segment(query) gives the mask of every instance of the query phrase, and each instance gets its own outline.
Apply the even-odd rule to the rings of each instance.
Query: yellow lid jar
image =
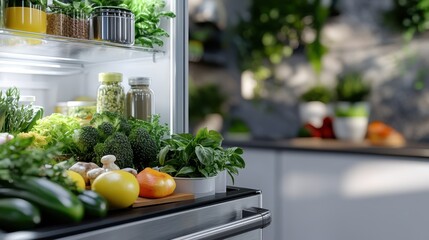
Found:
[[[121,85],[123,77],[121,73],[109,72],[104,73],[99,73],[99,79],[100,85],[98,89],[97,98],[97,113],[101,113],[106,111],[111,112],[117,113],[123,115],[125,114],[125,95],[123,86]]]

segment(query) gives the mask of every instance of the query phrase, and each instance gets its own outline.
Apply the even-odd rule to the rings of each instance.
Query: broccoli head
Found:
[[[108,137],[103,143],[99,143],[94,147],[94,151],[96,155],[96,163],[100,165],[101,163],[100,161],[103,156],[108,155],[115,155],[117,160],[116,160],[115,164],[122,168],[133,167],[133,151],[127,136],[121,132],[116,132]]]
[[[115,132],[115,127],[111,124],[113,123],[107,122],[102,122],[97,128],[98,131],[100,135],[100,139],[104,142],[107,138]]]
[[[157,161],[157,156],[158,152],[156,142],[143,127],[139,127],[132,130],[128,138],[132,148],[134,156],[134,165],[138,172],[142,170],[146,167],[154,167]]]
[[[94,146],[98,143],[99,137],[98,130],[91,126],[85,126],[81,128],[76,130],[75,131],[73,135],[73,140],[77,147],[81,153],[85,153],[91,151],[93,151]]]
[[[109,112],[103,112],[101,113],[97,113],[93,115],[93,117],[90,122],[90,125],[98,129],[102,124],[106,122],[111,123],[114,128],[114,131],[118,131],[123,133],[126,135],[128,135],[131,129],[131,126],[123,115],[117,113]]]
[[[73,137],[73,141],[75,144],[77,148],[76,156],[79,160],[80,161],[91,161],[94,157],[95,156],[94,152],[94,148],[99,141],[99,135],[97,129],[91,126],[85,126],[81,128],[74,131]]]

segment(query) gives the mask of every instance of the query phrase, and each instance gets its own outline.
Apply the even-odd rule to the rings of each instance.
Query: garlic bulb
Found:
[[[91,170],[95,169],[100,168],[99,166],[94,163],[90,162],[89,163],[85,162],[78,162],[76,163],[68,169],[70,170],[79,173],[83,178],[87,186],[89,183],[89,179],[87,175],[87,173]]]

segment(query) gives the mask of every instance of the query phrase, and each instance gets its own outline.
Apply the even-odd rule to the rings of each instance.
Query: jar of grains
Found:
[[[75,7],[70,3],[64,3],[60,1],[54,1],[52,5],[49,6],[47,16],[47,28],[46,33],[48,34],[81,39],[89,39],[89,21],[90,15],[88,12],[89,6],[82,2],[79,7]]]
[[[125,96],[124,89],[121,84],[122,80],[122,73],[117,73],[108,72],[106,73],[99,73],[99,82],[101,83],[98,89],[97,100],[97,113],[105,112],[105,111],[117,113],[123,115],[125,114]]]

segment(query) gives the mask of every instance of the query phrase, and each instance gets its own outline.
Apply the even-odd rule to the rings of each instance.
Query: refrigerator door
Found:
[[[270,224],[271,220],[271,215],[269,211],[261,208],[261,194],[224,202],[212,205],[203,206],[171,214],[163,215],[158,217],[100,229],[63,238],[59,238],[64,240],[79,239],[97,240],[98,239],[108,240],[127,239],[143,239],[147,240],[168,239],[184,240],[209,239],[262,239],[262,228]]]

